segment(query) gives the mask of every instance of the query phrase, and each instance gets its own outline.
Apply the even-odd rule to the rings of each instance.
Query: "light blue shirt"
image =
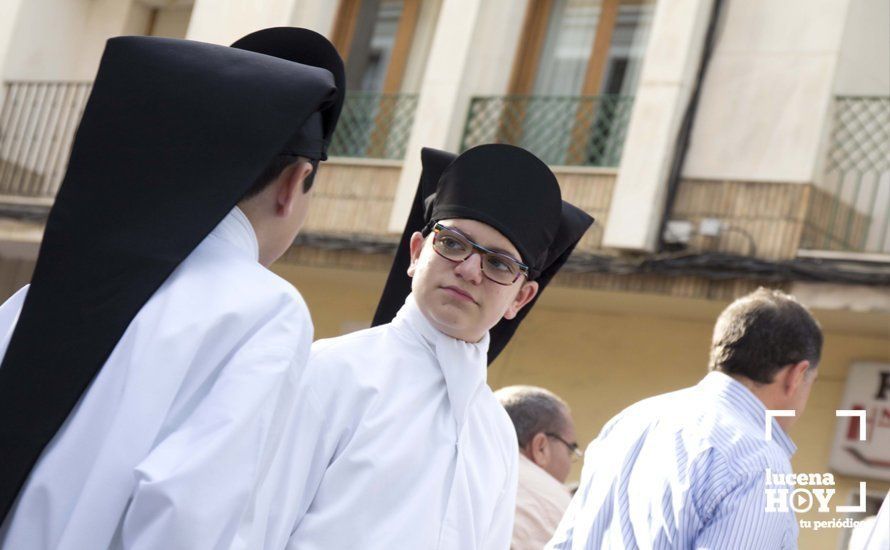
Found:
[[[766,469],[774,473],[791,473],[790,457],[797,448],[773,418],[772,441],[765,439],[765,405],[743,385],[723,373],[711,372],[694,387],[642,400],[613,418],[586,450],[580,486],[548,547],[561,550],[641,549],[784,549],[797,547],[798,526],[793,511],[766,511]]]

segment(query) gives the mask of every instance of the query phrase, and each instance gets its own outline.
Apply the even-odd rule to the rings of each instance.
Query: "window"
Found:
[[[535,152],[551,164],[614,165],[618,164],[654,11],[654,3],[643,0],[530,0],[523,35],[512,73],[510,92],[515,97],[506,102],[507,119],[502,119],[499,139],[521,145]]]
[[[342,0],[333,35],[334,42],[346,62],[347,81],[351,90],[370,92],[398,93],[400,88],[418,17],[420,6],[420,0]]]
[[[331,39],[342,55],[346,64],[347,96],[331,149],[331,155],[380,158],[403,158],[417,100],[416,95],[402,93],[403,80],[414,37],[421,6],[420,0],[341,0]]]
[[[654,13],[654,5],[645,3],[623,4],[619,6],[610,46],[602,79],[602,85],[598,93],[603,94],[611,94],[634,95],[637,86],[645,50],[645,46],[648,42],[648,35]]]
[[[557,95],[597,95],[607,93],[634,94],[654,12],[654,3],[643,0],[531,0],[525,23],[524,38],[517,53],[510,93],[516,94]]]
[[[599,2],[587,0],[557,0],[553,6],[540,62],[532,92],[536,95],[581,95],[582,89],[600,12]]]

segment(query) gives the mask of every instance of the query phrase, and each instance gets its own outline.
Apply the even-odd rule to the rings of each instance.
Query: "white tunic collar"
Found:
[[[434,327],[420,310],[413,296],[409,295],[391,324],[398,330],[404,330],[414,334],[435,355],[444,377],[449,398],[459,433],[466,420],[468,410],[478,390],[485,384],[487,376],[487,353],[490,339],[488,332],[478,343],[469,343],[446,335]]]
[[[214,229],[211,234],[229,243],[248,254],[255,260],[259,261],[259,252],[258,243],[255,232],[252,225],[247,217],[240,208],[236,206],[227,215]]]

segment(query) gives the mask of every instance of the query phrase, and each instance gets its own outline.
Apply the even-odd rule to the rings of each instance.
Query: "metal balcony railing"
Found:
[[[811,201],[807,227],[802,240],[802,248],[890,254],[890,97],[870,97],[838,96],[834,103],[834,120],[825,164],[823,180]]]
[[[462,150],[483,143],[499,142],[522,146],[534,153],[550,165],[615,166],[619,164],[627,126],[634,97],[613,95],[593,96],[524,96],[509,96],[474,97],[471,101],[462,143]]]
[[[329,151],[330,156],[364,157],[369,158],[400,159],[404,158],[417,104],[418,98],[416,94],[385,94],[370,92],[348,92],[344,105]]]
[[[0,195],[13,195],[19,197],[53,198],[58,190],[65,172],[72,142],[92,86],[91,82],[45,81],[10,81],[4,83],[4,93],[0,119]],[[398,159],[403,158],[417,103],[417,95],[362,93],[349,93],[330,150],[331,155]]]
[[[0,111],[0,195],[12,195],[28,197],[53,197],[57,191],[65,171],[72,141],[92,86],[89,82],[27,81],[4,82],[4,94],[3,107]]]

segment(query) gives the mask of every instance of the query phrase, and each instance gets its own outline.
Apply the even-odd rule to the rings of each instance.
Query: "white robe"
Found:
[[[290,458],[293,470],[299,514],[288,550],[391,549],[508,549],[511,537],[517,486],[518,443],[511,421],[486,384],[488,335],[479,344],[470,344],[445,336],[428,322],[410,296],[393,323],[315,343],[294,411]]]
[[[263,499],[281,496],[264,487],[277,483],[276,456],[286,416],[311,346],[312,326],[307,308],[295,288],[259,264],[256,238],[247,218],[236,208],[188,257],[136,315],[106,363],[37,462],[0,534],[0,546],[7,550],[132,548],[137,549],[283,548],[295,519],[293,508]],[[0,356],[4,354],[28,287],[24,288],[0,307]]]

